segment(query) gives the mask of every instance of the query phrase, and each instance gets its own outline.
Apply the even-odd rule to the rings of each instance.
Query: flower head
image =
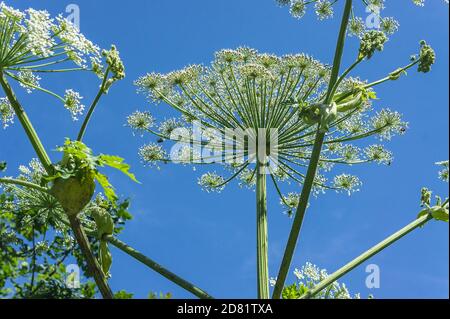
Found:
[[[325,19],[332,18],[334,13],[332,3],[328,0],[317,0],[315,4],[315,10],[317,17],[318,15],[319,20],[323,20]]]
[[[109,51],[105,50],[102,53],[106,60],[106,62],[109,68],[113,74],[113,80],[120,80],[124,78],[125,78],[125,68],[123,63],[120,57],[119,52],[116,47],[116,46],[113,45]]]
[[[339,191],[345,191],[350,195],[352,194],[351,193],[359,191],[359,188],[362,184],[358,177],[346,174],[342,174],[337,176],[334,178],[334,187]]]
[[[286,214],[291,217],[294,210],[298,207],[300,199],[300,194],[294,193],[291,192],[281,198],[280,203],[281,205],[285,207],[286,211]]]
[[[0,118],[3,128],[5,129],[11,124],[13,124],[15,114],[13,109],[8,99],[6,98],[0,98]]]
[[[427,73],[431,70],[431,66],[435,63],[436,57],[435,52],[432,47],[428,45],[425,41],[421,41],[421,49],[420,51],[418,71],[420,72]]]
[[[214,172],[210,172],[203,175],[199,178],[198,183],[205,191],[210,192],[221,192],[224,188],[224,182],[225,182],[224,178]]]
[[[370,98],[376,95],[371,89],[361,89],[366,82],[353,78],[344,79],[337,89],[337,94],[353,96],[356,89],[360,92],[358,106],[339,109],[341,102],[324,105],[322,101],[330,75],[329,67],[306,54],[287,55],[280,57],[244,47],[233,50],[222,50],[216,53],[214,61],[208,66],[190,66],[185,69],[164,74],[150,73],[135,81],[139,91],[156,103],[164,102],[177,112],[180,116],[163,121],[156,132],[148,131],[159,138],[159,145],[145,146],[140,152],[144,162],[169,161],[165,156],[161,156],[165,144],[184,142],[184,148],[176,147],[174,152],[168,152],[171,161],[178,162],[181,155],[183,164],[222,164],[230,176],[225,178],[214,174],[206,174],[200,178],[201,185],[210,191],[217,185],[221,188],[236,178],[241,186],[253,188],[256,181],[258,163],[260,171],[266,170],[275,184],[294,182],[301,185],[305,180],[305,168],[310,160],[317,126],[326,132],[325,143],[327,147],[322,152],[319,164],[319,171],[314,181],[313,192],[316,196],[328,189],[346,190],[350,192],[360,184],[356,179],[342,176],[336,179],[338,186],[328,182],[327,174],[337,165],[354,165],[368,162],[387,163],[391,154],[379,148],[373,147],[366,150],[357,147],[351,142],[372,136],[388,139],[398,132],[402,132],[406,125],[397,113],[385,109],[374,114]],[[144,114],[136,113],[128,117],[129,126],[147,126],[148,122]],[[295,206],[296,196],[292,194],[280,199],[289,210]],[[258,143],[265,152],[256,152]]]
[[[388,39],[384,32],[379,31],[375,30],[371,30],[364,33],[361,39],[360,47],[359,52],[359,57],[361,58],[365,57],[369,59],[374,55],[375,51],[381,51],[384,49],[384,45]]]
[[[442,169],[441,170],[439,173],[439,177],[442,181],[449,182],[449,161],[447,160],[448,161],[437,162],[436,165],[441,166]]]
[[[151,128],[154,124],[154,120],[150,112],[145,111],[143,112],[139,111],[135,111],[135,112],[128,116],[127,119],[127,125],[137,132],[143,133],[144,132]]]
[[[167,154],[166,153],[160,145],[154,144],[147,144],[139,149],[139,155],[141,159],[144,163],[146,165],[154,166],[158,167],[158,163],[160,162],[164,162],[167,158]]]
[[[22,70],[24,71],[20,71],[17,73],[17,77],[19,80],[19,84],[28,91],[27,92],[27,93],[31,93],[36,89],[34,88],[39,87],[39,82],[41,79],[40,77],[36,75],[30,70]]]
[[[393,159],[393,154],[389,151],[385,149],[382,145],[371,145],[364,150],[366,157],[371,161],[378,162],[376,163],[389,165],[392,163]]]
[[[85,107],[81,102],[82,98],[79,93],[71,89],[68,90],[66,90],[64,100],[65,98],[65,103],[64,105],[66,109],[70,112],[74,121],[78,121],[78,116],[83,114]]]
[[[355,36],[359,37],[364,34],[365,30],[365,24],[361,17],[354,17],[349,21],[349,25],[348,27],[350,36]]]
[[[305,14],[306,10],[306,4],[304,0],[293,0],[295,1],[291,1],[290,12],[293,17],[298,19],[302,18]]]

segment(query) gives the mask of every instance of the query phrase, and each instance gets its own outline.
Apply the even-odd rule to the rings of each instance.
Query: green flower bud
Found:
[[[108,66],[113,74],[113,79],[116,80],[120,80],[124,78],[125,78],[125,68],[123,63],[119,55],[119,52],[113,44],[110,51],[105,50],[103,51],[103,55],[105,56]]]
[[[359,59],[365,58],[370,59],[376,51],[381,51],[384,49],[384,45],[388,40],[388,39],[384,32],[379,31],[375,30],[372,30],[367,32],[362,36],[360,45],[359,54]]]
[[[431,66],[435,63],[436,57],[435,52],[432,47],[428,45],[425,41],[421,41],[420,61],[419,63],[418,70],[420,72],[427,73],[431,70]]]
[[[349,111],[357,108],[361,106],[363,102],[363,94],[364,93],[360,92],[355,95],[353,95],[341,102],[337,105],[337,111],[341,113]]]
[[[421,193],[421,202],[422,206],[424,206],[429,207],[431,204],[431,197],[432,193],[429,189],[425,188],[422,188]]]

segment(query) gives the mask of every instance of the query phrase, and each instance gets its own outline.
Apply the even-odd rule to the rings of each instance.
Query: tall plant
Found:
[[[396,69],[385,78],[370,83],[347,75],[358,65],[371,59],[376,51],[382,51],[388,39],[384,31],[368,31],[361,34],[359,51],[356,55],[355,62],[344,71],[340,72],[348,26],[352,18],[353,2],[346,0],[332,67],[325,65],[305,54],[279,56],[258,53],[255,49],[244,48],[219,51],[210,66],[192,65],[182,70],[166,74],[150,73],[137,80],[135,85],[155,103],[163,102],[179,112],[180,117],[167,120],[158,126],[150,112],[137,111],[128,117],[128,126],[141,133],[147,132],[156,136],[158,142],[145,145],[138,151],[144,163],[153,167],[159,163],[222,164],[229,173],[227,178],[214,172],[206,173],[199,178],[199,183],[206,191],[220,191],[234,179],[240,179],[241,184],[256,188],[257,262],[258,298],[269,298],[267,199],[267,177],[273,182],[283,204],[289,213],[296,209],[295,216],[273,297],[279,297],[290,265],[311,192],[322,192],[329,189],[351,193],[359,189],[361,182],[356,176],[345,174],[335,176],[329,184],[326,177],[335,165],[352,165],[370,162],[390,164],[393,156],[379,142],[362,149],[352,143],[375,136],[381,140],[390,140],[395,134],[403,134],[408,126],[399,113],[373,105],[376,95],[373,87],[389,80],[395,80],[415,65],[419,65],[419,71],[427,73],[434,62],[434,51],[425,42],[421,43],[420,52],[408,66]],[[285,181],[298,183],[302,188],[301,194],[282,195],[280,184]],[[176,142],[169,153],[161,144],[166,141]]]

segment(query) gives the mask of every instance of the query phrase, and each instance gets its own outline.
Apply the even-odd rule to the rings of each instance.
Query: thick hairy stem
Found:
[[[123,242],[112,236],[106,236],[103,238],[116,247],[145,265],[169,280],[186,290],[190,292],[201,299],[214,299],[208,293],[173,273],[133,248],[129,246]]]
[[[0,71],[0,83],[13,109],[28,137],[36,153],[42,164],[48,173],[52,173],[52,164],[50,159],[34,128],[25,111],[17,99],[11,87],[5,78],[3,73],[4,72]]]
[[[256,190],[257,206],[257,266],[258,288],[258,299],[270,299],[269,284],[268,255],[268,237],[267,214],[266,176],[265,172],[260,170],[261,166],[258,165],[257,172],[257,192]]]
[[[88,265],[88,268],[96,283],[103,298],[106,299],[113,299],[114,297],[112,292],[109,286],[106,278],[103,272],[101,267],[93,253],[87,237],[77,216],[73,217],[69,217],[70,224],[73,231],[78,244]]]
[[[308,204],[311,191],[314,183],[321,151],[326,133],[322,132],[319,127],[317,132],[315,141],[309,165],[305,179],[299,203],[289,237],[279,272],[273,294],[273,299],[280,299],[282,292],[291,264],[296,247]],[[346,2],[341,24],[329,85],[327,95],[325,100],[325,104],[329,104],[333,97],[333,89],[338,79],[347,30],[348,23],[352,7],[352,0],[346,0]]]
[[[366,261],[372,257],[385,249],[411,232],[420,227],[421,227],[434,218],[430,214],[421,217],[411,223],[405,227],[365,252],[332,274],[312,289],[310,290],[303,296],[299,299],[309,299],[314,297],[329,286],[342,277]]]

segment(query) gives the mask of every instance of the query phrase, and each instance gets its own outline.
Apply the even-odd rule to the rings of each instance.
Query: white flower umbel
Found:
[[[439,173],[439,177],[442,181],[449,182],[449,162],[448,160],[446,161],[437,162],[436,165],[440,166],[442,168],[440,172]]]
[[[329,275],[326,269],[322,269],[315,265],[309,262],[300,268],[301,269],[296,268],[293,273],[297,280],[295,284],[285,287],[282,295],[284,299],[297,299],[303,296],[308,290],[312,289],[325,279],[329,277]],[[315,296],[314,299],[359,299],[361,298],[359,293],[352,296],[344,283],[340,283],[336,281],[327,289]],[[273,286],[276,282],[276,279],[274,279]]]
[[[6,98],[0,98],[0,117],[1,123],[4,129],[5,129],[11,124],[13,124],[14,120],[14,116],[15,114],[13,109],[8,99]]]
[[[65,98],[65,103],[64,105],[66,109],[70,111],[73,120],[76,121],[78,120],[78,116],[83,114],[85,107],[81,102],[82,98],[79,93],[71,89],[68,90],[66,90],[64,100]]]
[[[188,140],[194,137],[193,123],[198,123],[204,132],[198,140],[193,140],[191,147],[205,149],[215,149],[201,159],[203,163],[222,163],[232,176],[224,179],[224,185],[219,183],[221,188],[235,178],[240,178],[240,185],[255,186],[257,159],[244,155],[249,150],[226,137],[229,130],[262,130],[266,132],[276,129],[277,137],[276,167],[268,169],[274,183],[289,182],[304,183],[305,167],[310,159],[315,134],[320,117],[316,112],[331,112],[325,108],[320,110],[320,104],[329,75],[329,68],[306,54],[287,55],[280,57],[270,54],[259,53],[252,49],[244,47],[235,50],[222,50],[216,53],[216,57],[210,66],[192,65],[184,69],[166,74],[149,73],[136,81],[138,88],[154,103],[164,102],[180,113],[180,118],[172,118],[163,122],[155,132],[147,128],[148,121],[144,120],[143,113],[133,113],[127,120],[137,120],[131,127],[143,126],[145,130],[157,136],[161,142],[179,142],[172,133],[177,129],[188,134]],[[406,126],[398,113],[387,110],[374,111],[370,98],[361,99],[361,104],[349,108],[349,98],[337,103],[338,113],[330,115],[324,150],[319,165],[320,173],[315,177],[314,194],[319,194],[327,190],[342,186],[342,190],[349,191],[346,184],[327,185],[327,174],[338,164],[358,164],[370,162],[388,163],[387,154],[375,154],[375,148],[369,152],[350,144],[354,141],[375,135],[388,140],[397,133],[403,133]],[[337,98],[364,87],[366,83],[356,78],[345,78],[337,89]],[[149,156],[148,160],[169,162],[175,159]],[[365,96],[374,95],[373,89],[363,89]],[[236,156],[236,162],[226,161]],[[198,165],[197,158],[190,162]],[[233,154],[226,150],[234,149]],[[269,162],[274,159],[269,155]]]

